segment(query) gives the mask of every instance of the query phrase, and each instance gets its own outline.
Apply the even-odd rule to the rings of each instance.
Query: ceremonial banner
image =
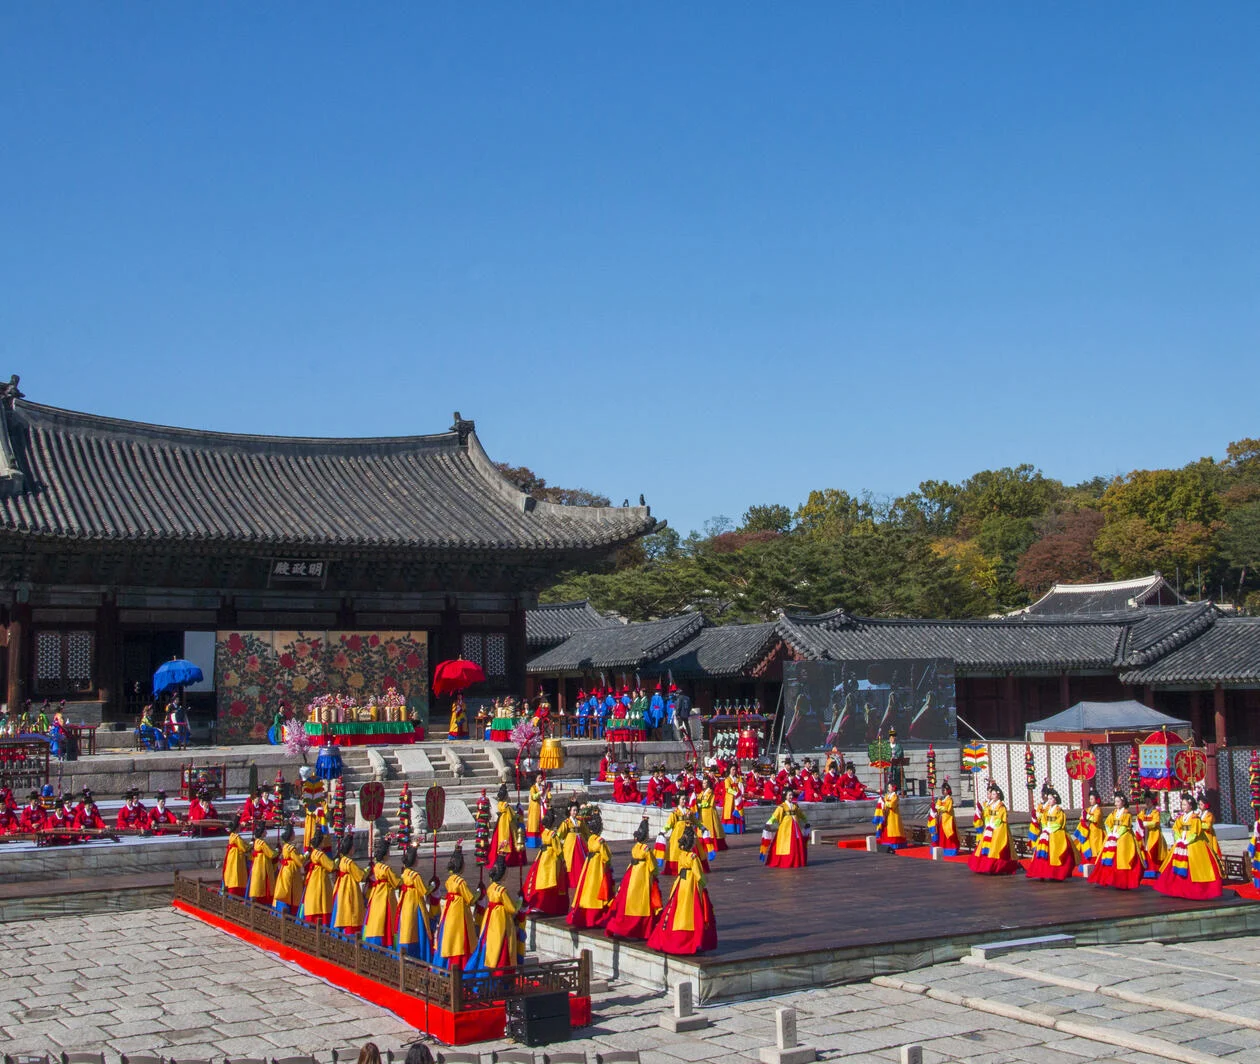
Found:
[[[949,742],[957,739],[956,707],[953,662],[947,659],[889,659],[835,662],[785,662],[783,692],[784,738],[795,751],[826,751],[833,746],[851,750],[889,736],[890,730],[896,728],[898,742],[917,741]]]

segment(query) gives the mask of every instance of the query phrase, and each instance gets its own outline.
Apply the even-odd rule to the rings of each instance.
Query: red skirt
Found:
[[[970,857],[968,863],[971,870],[977,874],[994,875],[1010,875],[1022,870],[1022,866],[1016,861],[1009,857],[1010,849],[1006,848],[999,856],[983,856],[977,852]]]
[[[808,862],[808,844],[799,828],[792,832],[791,843],[787,854],[776,854],[774,844],[771,844],[770,850],[766,856],[765,866],[769,868],[786,868],[805,867]]]
[[[530,912],[550,916],[564,916],[569,910],[567,880],[564,871],[558,869],[556,886],[540,890],[535,887],[537,871],[537,862],[526,873],[523,890],[523,894]]]
[[[1168,896],[1183,898],[1193,900],[1206,900],[1220,897],[1223,890],[1220,879],[1196,882],[1188,877],[1178,876],[1170,863],[1152,885],[1155,890]]]
[[[676,915],[676,894],[662,912],[659,920],[647,940],[648,947],[659,952],[678,955],[689,955],[714,949],[717,945],[717,932],[715,919],[707,891],[702,891],[694,897],[693,930],[674,930],[673,925]]]
[[[1142,882],[1144,871],[1139,863],[1128,869],[1120,869],[1112,865],[1105,865],[1100,862],[1094,868],[1089,878],[1090,882],[1094,885],[1124,890],[1136,889]]]
[[[605,936],[644,940],[648,938],[655,920],[655,916],[628,916],[625,911],[629,880],[632,869],[628,869],[624,875],[620,889],[609,912],[605,927]],[[658,883],[653,879],[651,890],[650,906],[654,913],[659,914],[663,904]]]

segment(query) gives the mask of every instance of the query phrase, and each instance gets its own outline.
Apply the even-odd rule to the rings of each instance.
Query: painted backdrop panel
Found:
[[[428,637],[425,631],[266,631],[218,631],[216,638],[215,669],[218,704],[218,739],[225,743],[263,742],[277,711],[287,706],[302,718],[306,704],[320,694],[345,692],[363,704],[392,685],[402,694],[422,722],[428,722]]]

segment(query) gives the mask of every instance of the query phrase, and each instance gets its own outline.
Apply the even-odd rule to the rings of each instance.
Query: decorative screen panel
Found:
[[[62,679],[62,633],[58,631],[39,631],[36,638],[36,680],[58,682]]]
[[[487,677],[503,677],[507,674],[506,659],[507,639],[505,633],[486,633],[485,638],[485,660],[482,664]]]
[[[68,631],[66,635],[66,679],[75,686],[88,683],[92,675],[92,654],[93,634],[88,631]]]
[[[480,632],[464,632],[462,638],[462,657],[466,660],[471,661],[485,668],[482,656],[482,637]]]

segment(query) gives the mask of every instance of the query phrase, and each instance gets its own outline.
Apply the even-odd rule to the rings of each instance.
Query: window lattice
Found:
[[[485,661],[482,666],[488,677],[501,677],[507,674],[506,662],[506,635],[502,633],[487,633],[485,637]]]
[[[62,674],[61,650],[62,646],[62,634],[58,631],[37,632],[36,643],[36,675],[38,680],[53,681],[60,681]]]
[[[480,633],[472,632],[465,632],[462,636],[462,657],[484,667],[482,659],[482,638]]]
[[[66,679],[76,683],[91,680],[92,633],[88,631],[71,631],[66,634]]]

